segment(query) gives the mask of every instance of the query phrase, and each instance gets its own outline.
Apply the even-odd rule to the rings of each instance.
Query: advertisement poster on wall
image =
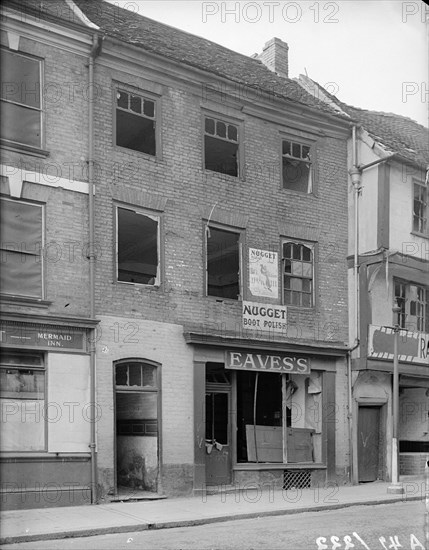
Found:
[[[249,248],[249,289],[252,295],[258,297],[264,297],[278,299],[278,253],[254,248]]]

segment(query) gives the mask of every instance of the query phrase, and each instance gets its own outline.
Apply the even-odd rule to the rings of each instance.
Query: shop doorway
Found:
[[[380,430],[381,406],[359,406],[358,413],[358,482],[369,482],[377,480],[379,477],[380,453]]]
[[[230,374],[225,372],[223,365],[212,363],[207,363],[206,368],[205,424],[205,447],[206,485],[226,485],[231,483],[232,458],[231,445],[231,391]]]
[[[127,361],[115,365],[115,384],[116,444],[116,477],[117,493],[122,496],[142,496],[143,492],[154,493],[158,492],[159,462],[159,400],[157,367],[148,363],[137,361]]]

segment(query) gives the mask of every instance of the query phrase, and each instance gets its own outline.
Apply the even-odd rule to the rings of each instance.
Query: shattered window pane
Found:
[[[302,307],[312,307],[313,303],[313,248],[302,243],[290,242],[283,243],[283,261],[284,265],[283,288],[284,304]]]
[[[234,125],[206,117],[205,120],[205,131],[204,150],[205,156],[205,169],[238,177],[238,128]]]
[[[312,174],[310,156],[310,148],[309,146],[287,140],[282,140],[282,162],[283,188],[306,193],[312,193]]]
[[[117,95],[116,124],[116,145],[144,153],[152,156],[156,156],[156,133],[155,110],[155,102],[142,97],[136,94],[130,94],[122,90],[118,90]]]

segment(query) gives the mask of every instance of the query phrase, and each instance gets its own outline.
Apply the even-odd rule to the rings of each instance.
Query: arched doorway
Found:
[[[130,495],[145,492],[157,493],[159,487],[160,465],[160,447],[159,443],[160,421],[160,366],[152,362],[136,359],[131,359],[118,362],[114,364],[115,389],[116,450],[116,478],[117,492],[125,495]]]

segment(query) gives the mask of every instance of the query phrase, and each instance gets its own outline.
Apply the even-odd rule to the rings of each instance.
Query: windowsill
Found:
[[[57,452],[59,453],[44,451],[2,451],[0,454],[0,460],[4,461],[27,460],[35,460],[37,459],[50,460],[54,461],[59,459],[63,461],[85,459],[90,458],[90,453],[82,452]]]
[[[37,147],[29,146],[24,144],[20,144],[14,143],[0,138],[0,148],[20,153],[24,153],[33,156],[44,158],[48,157],[51,153],[48,151]]]
[[[0,302],[6,304],[23,305],[32,307],[47,308],[53,303],[46,300],[28,297],[24,297],[11,295],[0,295]]]
[[[131,287],[144,288],[152,290],[158,290],[162,287],[160,283],[152,285],[151,284],[137,283],[124,281],[120,281],[116,280],[116,284]]]
[[[243,300],[241,297],[237,299],[225,298],[214,296],[208,295],[204,296],[211,301],[214,302],[230,304],[241,304]]]
[[[429,234],[426,234],[415,231],[411,231],[411,234],[418,237],[429,240]]]
[[[247,180],[245,178],[239,175],[237,176],[232,176],[228,174],[225,174],[221,172],[214,171],[207,169],[204,167],[203,169],[205,174],[211,174],[212,177],[217,178],[221,180],[233,183],[243,183]]]
[[[293,189],[286,188],[282,186],[281,185],[280,190],[285,192],[289,194],[291,194],[302,197],[303,196],[307,197],[318,198],[318,196],[313,192],[315,191],[310,192],[310,193],[302,191],[298,191]]]
[[[147,160],[151,162],[159,163],[163,160],[161,155],[151,155],[147,153],[133,149],[114,144],[115,149],[117,149],[122,152],[132,154],[138,155],[139,158]]]
[[[296,469],[298,470],[303,469],[325,469],[328,467],[322,463],[309,462],[295,463],[261,463],[238,463],[233,466],[233,471],[246,470],[257,470]]]

